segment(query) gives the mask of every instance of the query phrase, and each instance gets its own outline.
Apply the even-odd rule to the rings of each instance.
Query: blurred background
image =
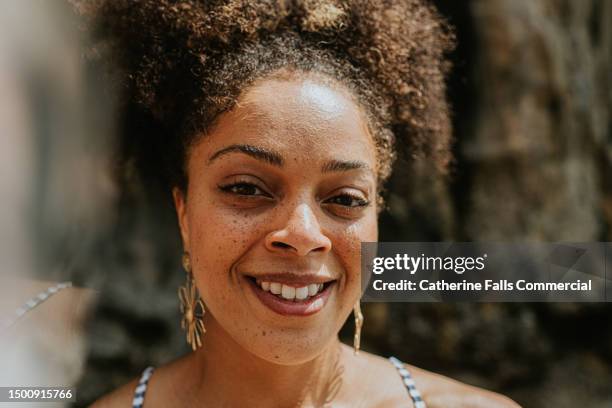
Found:
[[[113,144],[113,104],[100,79],[100,67],[83,65],[81,32],[68,4],[60,1],[21,0],[0,2],[0,196],[2,200],[0,215],[0,386],[71,385],[81,377],[86,353],[82,325],[96,293],[82,286],[93,286],[93,278],[104,274],[97,268],[101,248],[108,244],[111,231],[105,229],[111,222],[116,192],[111,169],[110,151]],[[89,277],[87,282],[59,290],[55,283],[71,280],[76,273]],[[41,403],[0,403],[1,406],[58,407],[66,404],[45,401]]]
[[[456,27],[458,47],[450,56],[454,64],[448,92],[454,112],[456,161],[450,178],[438,178],[427,163],[398,162],[389,186],[389,212],[380,217],[380,241],[612,241],[612,0],[435,0],[440,12]],[[397,303],[393,304],[365,304],[364,349],[382,355],[394,355],[411,364],[508,395],[525,407],[612,407],[612,303],[420,304]],[[135,169],[127,162],[117,186],[107,188],[105,204],[104,216],[90,223],[103,224],[96,239],[60,275],[43,274],[44,279],[71,279],[76,286],[97,288],[99,302],[88,322],[84,372],[77,386],[78,406],[85,406],[99,396],[138,375],[147,364],[160,365],[188,351],[180,325],[176,290],[185,277],[180,265],[181,248],[174,214],[168,202],[153,198]],[[47,224],[63,219],[76,202],[52,199]],[[80,131],[77,146],[89,155],[98,149],[96,132]],[[16,27],[37,27],[26,14],[12,17]],[[352,342],[353,324],[350,318],[341,335],[348,344]],[[107,94],[82,98],[91,106],[109,99]],[[97,120],[91,128],[108,133],[108,120]],[[67,250],[49,246],[42,252],[53,258]],[[37,44],[44,32],[21,30]],[[64,150],[40,163],[62,163]],[[58,145],[36,143],[39,152]],[[71,167],[67,174],[80,179],[80,172]],[[96,55],[88,55],[95,69]],[[64,172],[59,180],[71,180]],[[38,170],[44,176],[56,173]]]
[[[407,174],[401,164],[392,182],[391,213],[381,219],[382,240],[423,241],[612,241],[612,2],[607,0],[439,0],[434,3],[457,29],[458,47],[451,57],[455,66],[449,84],[449,95],[454,111],[456,169],[449,182],[428,178],[429,169],[417,169]],[[366,347],[384,355],[397,354],[410,363],[506,394],[525,407],[612,407],[612,303],[432,304],[403,304],[366,304],[365,321]],[[350,341],[351,327],[346,327],[345,338]]]

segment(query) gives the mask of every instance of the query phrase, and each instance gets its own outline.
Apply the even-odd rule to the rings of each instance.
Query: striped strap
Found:
[[[420,393],[417,389],[414,381],[409,371],[405,367],[401,361],[394,357],[390,357],[389,359],[394,366],[395,366],[403,380],[404,383],[414,403],[415,408],[426,408],[426,404],[422,398]]]
[[[136,388],[132,404],[132,408],[142,408],[144,403],[144,399],[147,387],[148,382],[154,370],[154,367],[148,366],[143,372]]]
[[[71,282],[62,282],[48,288],[44,291],[33,297],[26,302],[20,307],[16,309],[13,315],[0,320],[0,332],[7,329],[13,325],[27,313],[60,291],[73,286]]]

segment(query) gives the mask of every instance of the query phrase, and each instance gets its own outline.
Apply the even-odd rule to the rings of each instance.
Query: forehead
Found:
[[[220,117],[218,123],[210,134],[209,143],[216,146],[237,143],[249,143],[274,149],[302,159],[311,159],[321,156],[366,161],[375,169],[375,152],[374,143],[368,128],[366,117],[349,92],[341,87],[311,78],[292,79],[267,79],[259,81],[240,97],[234,109]]]

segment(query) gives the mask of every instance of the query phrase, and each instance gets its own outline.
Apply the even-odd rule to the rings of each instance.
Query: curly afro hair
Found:
[[[429,157],[440,171],[445,172],[450,161],[451,130],[444,79],[448,66],[445,56],[455,42],[452,31],[425,0],[269,0],[263,1],[241,0],[98,0],[94,2],[77,3],[77,10],[90,18],[98,50],[111,52],[113,62],[119,68],[123,95],[122,131],[125,136],[124,154],[140,159],[141,169],[154,164],[166,185],[186,188],[185,158],[194,140],[209,131],[220,114],[232,109],[241,93],[256,80],[286,69],[296,72],[323,74],[347,87],[364,108],[376,143],[379,162],[379,201],[382,205],[382,186],[389,175],[398,149],[411,157]]]

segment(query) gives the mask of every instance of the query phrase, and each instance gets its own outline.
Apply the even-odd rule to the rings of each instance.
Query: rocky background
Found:
[[[456,164],[449,180],[433,178],[427,166],[398,162],[391,184],[390,213],[381,216],[381,241],[495,240],[504,241],[612,241],[612,0],[436,0],[436,5],[457,29],[458,47],[451,57],[455,65],[448,93],[454,107]],[[365,304],[364,349],[383,355],[395,355],[409,363],[508,395],[525,407],[561,408],[579,405],[591,408],[612,407],[612,304],[596,303],[453,304]],[[84,376],[78,386],[79,407],[137,375],[148,364],[158,365],[188,351],[180,328],[176,290],[184,276],[180,266],[180,247],[174,216],[166,203],[152,200],[128,174],[121,189],[118,214],[113,225],[111,245],[102,245],[99,252],[105,260],[105,275],[96,279],[101,298],[89,328],[89,352]],[[92,284],[85,271],[76,272],[75,283]],[[350,344],[353,329],[351,318],[341,335]]]

